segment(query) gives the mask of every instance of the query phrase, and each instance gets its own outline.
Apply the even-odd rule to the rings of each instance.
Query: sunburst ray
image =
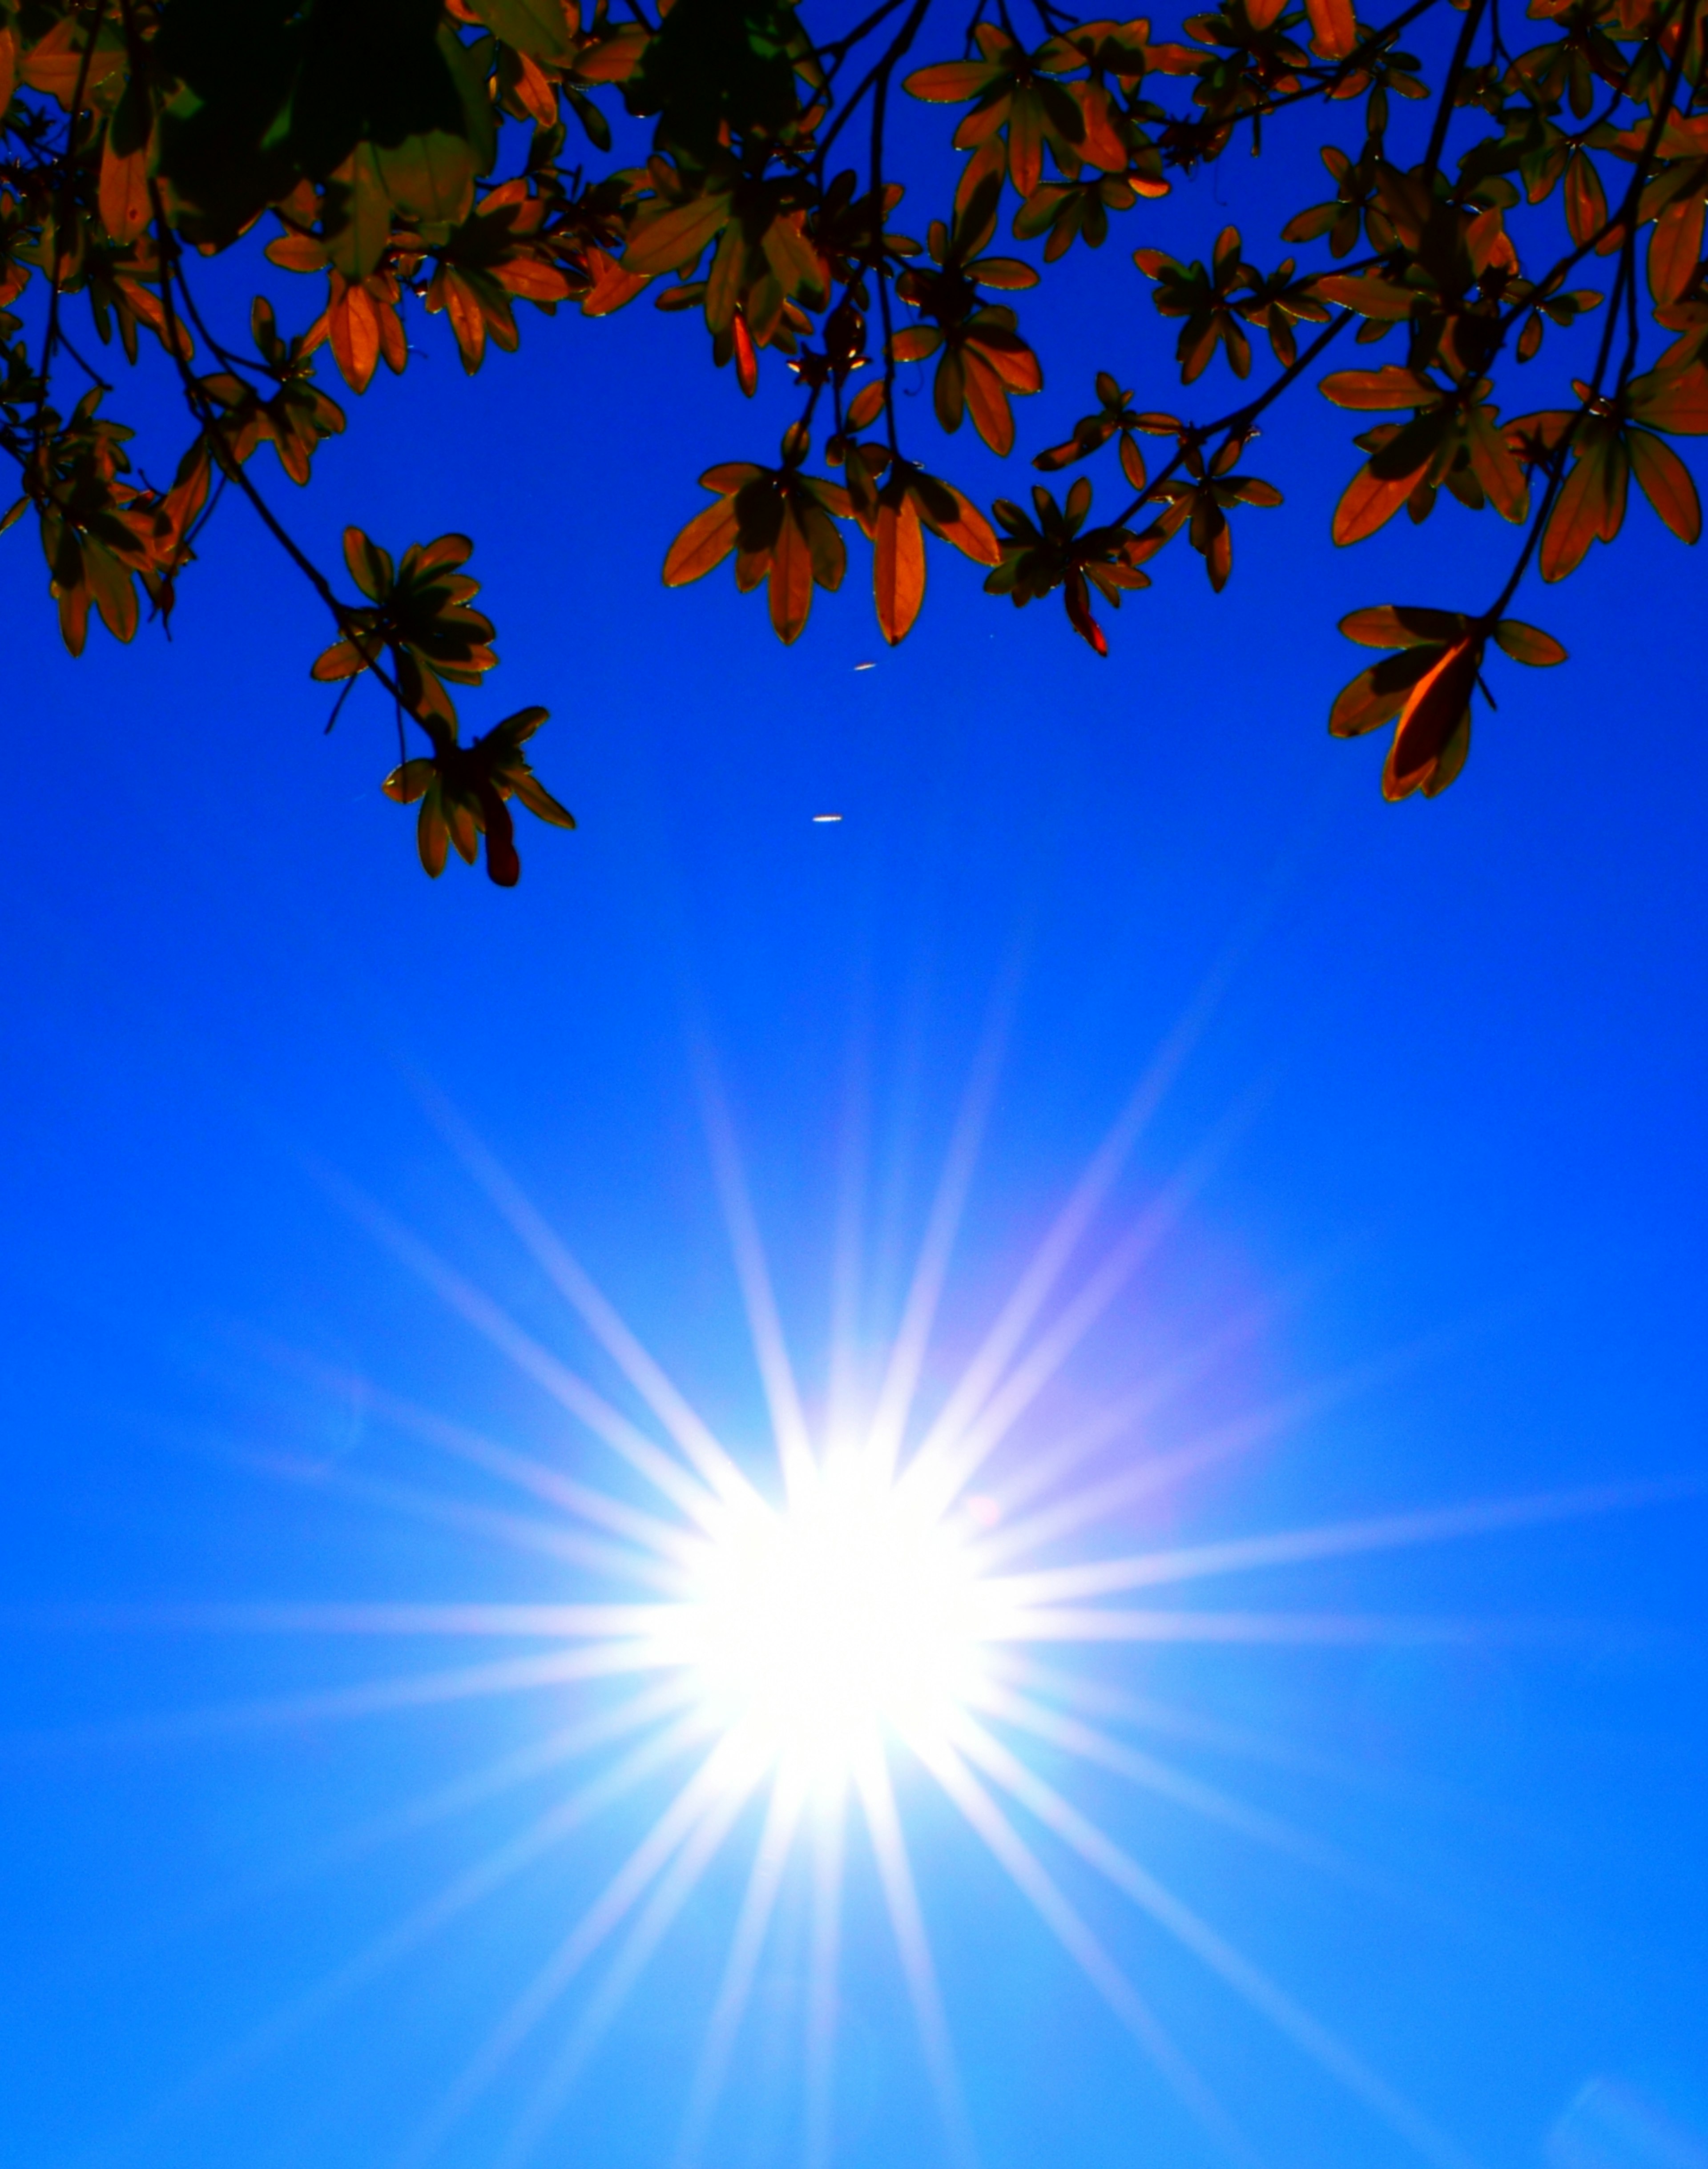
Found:
[[[1432,1543],[1648,1506],[1700,1490],[1700,1482],[1670,1480],[1663,1483],[1607,1484],[1375,1517],[1095,1562],[994,1581],[993,1592],[1018,1605],[1051,1604],[1230,1574]]]
[[[1108,1770],[1130,1783],[1264,1846],[1347,1881],[1386,1894],[1387,1886],[1340,1852],[1291,1825],[1113,1737],[1099,1728],[1050,1710],[1028,1697],[992,1681],[969,1700],[969,1706],[1012,1729],[1020,1729],[1084,1761]]]
[[[920,1757],[1124,2028],[1138,2041],[1167,2084],[1230,2159],[1255,2167],[1257,2159],[1249,2143],[1071,1903],[953,1745],[921,1743]]]
[[[702,1051],[701,1060],[702,1106],[715,1175],[786,1490],[793,1495],[809,1478],[814,1458],[804,1414],[777,1310],[774,1290],[733,1126],[709,1052]]]
[[[766,1772],[763,1759],[750,1756],[700,1817],[629,1929],[600,1983],[579,2014],[563,2048],[536,2090],[499,2157],[497,2169],[521,2169],[536,2154],[568,2098],[670,1930],[730,1834]]]
[[[1222,1937],[982,1726],[970,1719],[957,1729],[957,1745],[1015,1799],[1172,1935],[1282,2032],[1301,2050],[1438,2169],[1473,2169],[1469,2158],[1416,2108]]]
[[[946,2138],[954,2159],[966,2169],[974,2169],[976,2155],[966,2102],[883,1748],[873,1739],[855,1761],[854,1777],[886,1906]]]
[[[413,2136],[400,2159],[400,2169],[411,2169],[430,2160],[451,2131],[489,2086],[578,1974],[621,1925],[699,1824],[727,1793],[740,1752],[728,1735],[719,1740],[594,1900],[512,2003]]]
[[[810,1926],[803,2049],[803,2169],[829,2169],[831,2156],[836,2016],[846,1827],[846,1794],[841,1788],[820,1804],[814,1820]]]
[[[723,1498],[742,1500],[751,1495],[753,1485],[697,1412],[494,1154],[435,1090],[429,1100],[440,1127],[483,1190],[563,1297],[649,1406],[709,1488]]]
[[[430,1245],[347,1179],[327,1170],[321,1179],[360,1223],[515,1365],[693,1521],[706,1527],[716,1518],[718,1495],[689,1468],[672,1458],[560,1360],[521,1329],[497,1303],[440,1257]]]
[[[868,1448],[878,1469],[887,1476],[896,1466],[994,1097],[1011,1020],[1013,994],[1011,982],[994,1000],[979,1051],[961,1101],[868,1431]]]
[[[796,1775],[785,1767],[773,1779],[771,1801],[732,1936],[730,1949],[707,2025],[702,2052],[691,2082],[676,2156],[678,2169],[696,2169],[725,2079],[805,1802],[805,1790]]]

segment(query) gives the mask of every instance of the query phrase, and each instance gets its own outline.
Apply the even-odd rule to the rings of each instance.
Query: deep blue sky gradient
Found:
[[[302,498],[257,467],[295,527],[328,558],[354,517],[395,548],[456,527],[476,536],[504,664],[465,729],[538,699],[537,767],[583,825],[572,838],[522,820],[515,894],[455,863],[436,886],[414,863],[410,818],[377,789],[392,758],[387,711],[362,691],[329,739],[307,675],[319,607],[235,505],[211,536],[168,645],[58,647],[45,598],[13,616],[9,846],[1,864],[7,1614],[0,2089],[7,2158],[44,2169],[387,2169],[453,2070],[667,1797],[664,1777],[362,1990],[270,2042],[264,2030],[365,1943],[550,1804],[563,1774],[330,1858],[352,1833],[562,1722],[583,1703],[561,1690],[343,1722],[182,1728],[173,1716],[464,1661],[467,1647],[121,1630],[64,1607],[308,1598],[557,1599],[576,1571],[411,1509],[409,1498],[520,1511],[526,1504],[393,1424],[314,1363],[405,1398],[602,1482],[600,1451],[351,1216],[339,1180],[358,1185],[544,1341],[610,1385],[596,1355],[471,1180],[423,1100],[440,1092],[517,1175],[533,1199],[734,1448],[761,1463],[763,1410],[707,1160],[696,1060],[723,1078],[806,1392],[822,1403],[835,1233],[847,1196],[864,1200],[867,1239],[859,1361],[881,1356],[943,1149],[996,989],[1011,983],[1009,1049],[926,1394],[939,1398],[1138,1077],[1206,983],[1226,986],[1087,1251],[1093,1259],[1213,1142],[1180,1223],[1039,1405],[1017,1459],[1078,1415],[1242,1320],[1221,1356],[1113,1458],[1274,1407],[1303,1410],[1260,1444],[1101,1533],[1102,1548],[1208,1538],[1578,1484],[1704,1475],[1705,953],[1700,568],[1638,504],[1617,551],[1516,607],[1562,636],[1567,669],[1505,667],[1462,781],[1435,805],[1381,803],[1380,747],[1326,738],[1323,722],[1359,657],[1333,631],[1343,611],[1389,599],[1477,606],[1513,544],[1491,515],[1402,524],[1350,554],[1326,541],[1353,455],[1345,418],[1302,391],[1249,463],[1288,492],[1239,522],[1229,592],[1214,598],[1182,545],[1129,602],[1099,662],[1051,604],[1016,614],[947,552],[918,629],[899,651],[879,641],[856,543],[848,584],[792,652],[723,573],[681,594],[658,584],[714,459],[767,456],[787,407],[771,390],[747,408],[702,362],[700,333],[645,306],[600,326],[532,317],[521,354],[465,382],[440,326],[401,384],[386,379]],[[1076,1797],[1487,2169],[1697,2169],[1708,2155],[1703,1506],[1682,1497],[1620,1514],[1209,1585],[1186,1601],[1455,1617],[1487,1637],[1445,1649],[1176,1650],[1087,1660],[1086,1677],[1126,1682],[1177,1715],[1140,1744],[1309,1831],[1357,1873],[1286,1857],[1044,1756]],[[916,1864],[983,2161],[1182,2166],[1216,2158],[979,1847],[923,1776],[903,1784]],[[1065,1884],[1274,2169],[1396,2169],[1420,2158],[1118,1900],[1053,1853]],[[573,2098],[542,2158],[591,2169],[667,2160],[745,1870],[741,1848],[718,1867]],[[1243,158],[1119,229],[1096,278],[1024,305],[1049,377],[1021,413],[1022,453],[1065,434],[1094,367],[1172,402],[1170,335],[1122,254],[1141,239],[1200,249],[1225,215],[1273,245]],[[868,1860],[852,1852],[836,2160],[863,2168],[946,2160]],[[790,1886],[715,2138],[720,2165],[798,2160],[803,1892]],[[574,2011],[574,1998],[446,2148],[446,2169],[486,2169]],[[985,497],[1029,479],[966,435],[940,463]],[[26,592],[42,578],[26,525],[5,546]],[[1310,195],[1314,135],[1285,169]]]

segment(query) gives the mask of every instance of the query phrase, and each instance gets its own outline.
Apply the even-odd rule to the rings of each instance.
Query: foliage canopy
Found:
[[[1510,574],[1480,612],[1385,604],[1353,611],[1342,632],[1383,655],[1338,694],[1328,727],[1344,737],[1393,726],[1384,791],[1436,795],[1463,769],[1488,648],[1529,666],[1564,661],[1558,641],[1507,613],[1527,578],[1557,583],[1621,532],[1631,480],[1684,542],[1701,530],[1697,488],[1670,439],[1708,434],[1708,83],[1700,0],[1412,1],[1381,24],[1359,21],[1351,0],[1230,0],[1158,40],[1149,21],[1078,20],[1050,0],[883,0],[842,29],[786,0],[675,0],[653,21],[644,0],[0,0],[0,445],[20,474],[7,524],[35,516],[66,643],[81,652],[92,610],[126,641],[147,604],[163,616],[226,488],[239,490],[325,603],[337,635],[312,671],[344,691],[371,671],[426,742],[385,780],[394,800],[417,804],[421,862],[436,876],[451,845],[506,886],[520,875],[510,802],[572,827],[521,750],[545,714],[531,706],[464,745],[450,687],[477,685],[497,659],[460,535],[390,555],[355,527],[336,575],[298,546],[256,477],[264,445],[297,485],[347,419],[324,362],[352,395],[408,362],[410,312],[445,317],[466,370],[520,342],[516,303],[599,318],[638,301],[703,317],[713,361],[752,395],[762,366],[791,373],[800,402],[774,463],[725,461],[701,477],[712,497],[668,549],[665,582],[697,581],[733,556],[738,589],[765,588],[777,636],[799,637],[816,589],[842,584],[850,527],[868,545],[878,626],[899,642],[922,608],[930,537],[986,568],[985,588],[1022,607],[1059,590],[1072,630],[1106,654],[1096,607],[1150,584],[1150,562],[1182,534],[1219,590],[1233,570],[1233,514],[1282,498],[1242,464],[1259,418],[1305,383],[1369,424],[1333,520],[1338,544],[1433,515],[1442,493],[1514,525]],[[1118,512],[1093,522],[1090,476],[982,510],[937,467],[952,448],[903,441],[897,366],[929,365],[937,429],[1014,450],[1017,400],[1041,390],[1043,369],[1015,305],[1073,249],[1093,249],[1184,173],[1321,105],[1349,143],[1322,146],[1329,195],[1287,212],[1282,240],[1305,253],[1260,269],[1230,226],[1190,264],[1141,243],[1129,253],[1177,338],[1183,388],[1220,362],[1242,386],[1236,405],[1208,418],[1138,404],[1115,372],[1096,376],[1096,407],[1033,467],[1113,466]],[[137,474],[79,338],[84,310],[104,349],[162,356],[181,391],[189,435],[169,487]],[[302,328],[286,333],[258,296],[243,351],[215,335],[195,292],[196,259],[248,247],[313,282]],[[942,109],[959,177],[918,240],[903,231],[890,141],[899,94]],[[1529,412],[1521,380],[1547,341],[1572,340],[1572,403]],[[1404,40],[1432,12],[1457,9],[1449,56],[1432,83]],[[1389,153],[1394,99],[1417,102],[1428,125],[1420,158]],[[654,123],[644,163],[617,164],[611,121],[623,112]],[[1367,367],[1348,349],[1393,340]]]

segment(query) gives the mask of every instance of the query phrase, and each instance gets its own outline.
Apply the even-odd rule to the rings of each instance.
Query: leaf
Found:
[[[1563,195],[1567,223],[1573,242],[1580,248],[1588,245],[1606,223],[1608,209],[1604,190],[1594,163],[1588,153],[1580,150],[1571,159],[1567,168]]]
[[[1406,648],[1450,642],[1462,635],[1466,621],[1461,614],[1392,605],[1366,608],[1352,613],[1340,620],[1339,629],[1344,636],[1364,645],[1381,648]]]
[[[1593,541],[1611,541],[1617,534],[1624,519],[1630,462],[1624,444],[1619,437],[1604,438],[1585,445],[1580,432],[1576,461],[1560,493],[1544,536],[1540,555],[1540,570],[1545,581],[1554,582],[1568,576],[1581,562]]]
[[[896,490],[887,488],[880,500],[874,543],[874,596],[880,629],[889,645],[898,644],[914,624],[923,600],[926,576],[926,555],[918,508],[911,490]]]
[[[585,264],[592,282],[579,302],[582,314],[590,318],[611,315],[630,301],[649,283],[649,275],[611,257],[602,249],[590,247],[585,251]]]
[[[769,589],[771,617],[775,632],[784,644],[793,644],[808,621],[814,583],[814,569],[809,543],[790,505],[787,507],[772,553]]]
[[[1660,438],[1640,429],[1628,434],[1627,446],[1632,472],[1656,512],[1675,535],[1688,544],[1693,544],[1700,537],[1702,510],[1693,480],[1683,461]]]
[[[1313,32],[1313,50],[1322,58],[1341,60],[1353,53],[1358,40],[1353,0],[1305,0],[1306,10]]]
[[[1668,205],[1657,218],[1650,243],[1647,259],[1647,275],[1652,296],[1657,304],[1666,306],[1679,300],[1689,286],[1703,249],[1705,204],[1700,194]]]
[[[1332,734],[1343,738],[1358,737],[1393,721],[1401,711],[1414,684],[1428,672],[1444,649],[1431,644],[1391,657],[1361,673],[1338,694],[1331,711],[1328,727]]]
[[[324,221],[327,253],[334,265],[351,283],[358,283],[376,269],[390,238],[392,221],[392,197],[371,145],[360,144],[330,178],[326,195]]]
[[[733,493],[696,515],[674,540],[665,562],[663,577],[665,585],[678,586],[691,584],[718,567],[736,546],[739,527],[735,501]]]
[[[915,72],[905,79],[903,87],[911,96],[926,102],[963,103],[979,97],[986,87],[1001,77],[1001,71],[985,60],[944,62]]]
[[[1332,402],[1344,408],[1381,412],[1438,404],[1444,397],[1442,388],[1411,369],[1391,365],[1372,370],[1348,370],[1332,373],[1322,380],[1319,388]]]
[[[1481,662],[1481,640],[1465,637],[1448,648],[1410,692],[1396,730],[1383,775],[1383,795],[1394,802],[1419,789],[1433,797],[1463,766],[1463,749],[1448,774],[1438,781],[1436,772],[1462,730],[1467,732],[1470,702]]]
[[[426,757],[416,757],[405,761],[385,777],[382,786],[386,794],[398,803],[412,803],[420,799],[430,786],[437,772],[435,760]]]
[[[1631,416],[1647,425],[1673,434],[1692,435],[1708,434],[1708,367],[1700,362],[1681,370],[1657,369],[1631,381],[1625,400]]]
[[[152,212],[148,184],[148,152],[146,144],[120,156],[115,149],[114,131],[109,129],[103,154],[99,189],[99,206],[103,224],[115,242],[125,242],[135,240],[147,227]]]
[[[1343,493],[1335,511],[1332,530],[1333,541],[1343,546],[1364,539],[1379,530],[1406,503],[1428,461],[1406,472],[1390,477],[1374,473],[1369,462],[1358,470]]]
[[[345,559],[352,578],[359,589],[372,601],[382,602],[391,594],[395,582],[395,571],[391,556],[356,526],[347,526],[343,538]]]
[[[575,22],[560,0],[466,0],[470,12],[501,39],[520,52],[552,66],[568,66],[576,59]]]
[[[864,428],[876,419],[883,408],[887,391],[885,382],[880,378],[875,378],[861,387],[849,404],[845,418],[845,427],[851,431]]]
[[[707,192],[649,216],[644,213],[632,229],[622,258],[623,268],[632,274],[654,275],[677,270],[694,263],[729,221],[731,205],[728,194]]]
[[[1492,636],[1497,646],[1513,660],[1534,667],[1551,667],[1567,660],[1567,650],[1550,634],[1518,621],[1503,619],[1494,627]]]

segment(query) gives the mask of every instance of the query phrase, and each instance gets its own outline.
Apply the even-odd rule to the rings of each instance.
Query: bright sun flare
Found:
[[[493,2169],[526,2169],[552,2137],[568,2095],[715,1860],[752,1844],[744,1889],[684,2103],[675,2169],[718,2160],[721,2110],[776,1921],[803,1900],[806,1944],[798,2118],[803,2169],[830,2169],[835,2152],[838,1985],[846,1883],[864,1844],[952,2159],[971,2161],[974,2140],[895,1772],[930,1779],[1214,2146],[1237,2161],[1252,2152],[1209,2084],[1163,2026],[1102,1921],[1054,1864],[1118,1897],[1180,1946],[1433,2169],[1458,2169],[1464,2157],[1430,2122],[1081,1804],[1074,1773],[1083,1767],[1240,1833],[1293,1861],[1327,1857],[1317,1838],[1197,1776],[1134,1736],[1151,1730],[1252,1752],[1252,1736],[1157,1704],[1074,1665],[1073,1650],[1185,1644],[1354,1646],[1466,1638],[1465,1621],[1220,1607],[1188,1594],[1196,1582],[1515,1527],[1659,1496],[1652,1487],[1595,1487],[1172,1546],[1131,1548],[1130,1511],[1272,1431],[1278,1415],[1221,1426],[1160,1448],[1145,1436],[1158,1408],[1230,1345],[1233,1329],[1059,1432],[1035,1423],[1038,1397],[1151,1249],[1157,1223],[1141,1218],[1056,1308],[1051,1303],[1151,1103],[1144,1081],[934,1412],[916,1406],[971,1148],[954,1146],[876,1391],[833,1396],[816,1441],[797,1387],[759,1237],[729,1148],[725,1202],[781,1477],[781,1504],[710,1427],[511,1181],[467,1140],[468,1162],[648,1413],[636,1422],[376,1207],[387,1240],[641,1480],[646,1503],[364,1388],[364,1404],[529,1494],[536,1519],[504,1522],[590,1574],[590,1601],[550,1604],[364,1604],[216,1607],[209,1624],[546,1639],[544,1649],[286,1702],[292,1722],[489,1692],[593,1690],[565,1724],[421,1808],[423,1820],[584,1757],[584,1775],[519,1834],[359,1953],[325,1992],[339,1995],[670,1769],[672,1790],[420,2121],[399,2169],[430,2169],[451,2134],[597,1967]]]
[[[730,1510],[726,1526],[708,1545],[684,1625],[683,1656],[700,1681],[708,1714],[761,1757],[813,1787],[837,1786],[888,1739],[920,1745],[943,1740],[980,1682],[981,1602],[970,1557],[952,1527],[929,1515],[866,1453],[846,1449],[812,1467],[781,1510],[753,1498]]]

